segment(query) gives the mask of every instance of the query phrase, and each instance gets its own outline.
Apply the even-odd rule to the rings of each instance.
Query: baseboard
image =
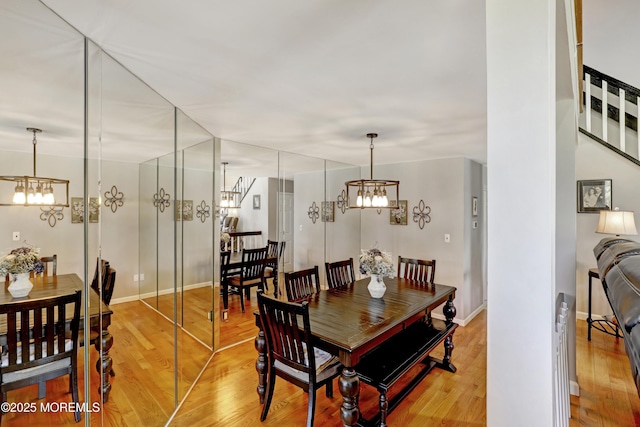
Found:
[[[480,306],[468,316],[464,320],[456,317],[452,320],[460,326],[465,326],[469,323],[481,312],[486,309],[486,305],[484,304]],[[436,313],[432,313],[432,317],[439,320],[446,320],[444,315]]]
[[[157,294],[154,292],[150,292],[143,294],[129,296],[125,297],[117,298],[113,298],[110,303],[110,305],[140,300],[143,299],[155,297],[157,295],[163,295],[172,294],[174,290],[172,288],[160,290]],[[185,286],[181,289],[185,290],[190,290],[205,287],[211,287],[211,281],[205,282],[197,283]]]

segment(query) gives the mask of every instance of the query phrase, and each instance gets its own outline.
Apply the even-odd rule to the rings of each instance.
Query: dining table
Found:
[[[311,332],[315,346],[338,357],[344,367],[338,381],[338,387],[343,399],[340,414],[343,426],[370,425],[370,420],[362,419],[359,404],[360,377],[357,371],[359,363],[364,367],[369,361],[366,356],[373,355],[389,341],[397,338],[412,325],[416,326],[419,321],[431,326],[433,310],[444,304],[442,311],[445,319],[442,323],[445,329],[438,343],[442,342],[444,347],[444,357],[441,361],[429,357],[431,365],[452,372],[457,371],[451,360],[453,346],[453,333],[457,325],[453,321],[457,311],[453,303],[456,287],[437,284],[426,284],[402,278],[384,278],[386,290],[382,298],[372,298],[367,288],[370,278],[366,277],[348,285],[316,293],[304,300],[308,303]],[[254,343],[258,354],[256,369],[258,373],[258,392],[260,403],[264,403],[268,366],[266,342],[258,312],[255,312],[256,324],[260,329]]]
[[[95,339],[95,348],[98,352],[99,358],[96,368],[102,379],[99,389],[103,403],[107,402],[109,393],[111,389],[110,376],[112,372],[112,361],[109,351],[113,344],[113,337],[108,329],[110,325],[113,312],[110,307],[101,300],[97,292],[87,286],[89,297],[89,327],[93,330],[100,330],[100,336]],[[29,299],[48,298],[66,294],[79,290],[85,289],[84,283],[76,273],[47,276],[39,275],[30,279],[34,285],[27,297],[15,298],[8,291],[9,282],[5,281],[5,286],[0,286],[0,304],[9,304],[24,301]],[[7,329],[6,318],[0,318],[0,345],[6,345],[6,333]],[[84,304],[81,304],[79,338],[84,335],[84,321],[85,315]],[[70,309],[67,314],[69,322],[74,314]]]

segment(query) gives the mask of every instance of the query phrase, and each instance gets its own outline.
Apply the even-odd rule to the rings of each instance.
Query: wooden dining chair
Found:
[[[55,254],[51,256],[40,257],[40,261],[42,262],[43,266],[43,272],[35,274],[31,274],[32,277],[39,275],[46,276],[50,275],[55,276],[57,275],[57,255]]]
[[[247,300],[250,300],[250,288],[256,286],[263,291],[267,288],[264,274],[267,252],[268,248],[266,247],[254,249],[243,249],[242,254],[242,261],[239,275],[230,276],[227,278],[225,286],[233,288],[240,294],[241,307],[243,314],[245,311],[244,298],[241,294],[244,292]],[[223,300],[224,308],[228,309],[228,299],[226,295],[228,295],[228,288]]]
[[[330,262],[325,263],[326,275],[329,289],[331,289],[347,285],[355,281],[355,277],[353,263],[353,258],[349,258],[348,260],[340,261],[329,263]]]
[[[283,255],[285,247],[286,242],[283,241],[281,242],[269,240],[267,242],[268,253],[267,251],[267,260],[265,268],[265,279],[273,278],[275,283],[273,284],[277,287],[277,280],[276,276],[278,271],[278,265]]]
[[[291,302],[299,302],[312,295],[320,292],[320,285],[318,267],[317,265],[312,268],[284,274],[285,287],[288,301]]]
[[[280,377],[308,392],[308,398],[307,427],[313,426],[316,401],[316,390],[325,385],[326,397],[333,397],[332,380],[341,373],[342,366],[337,358],[326,352],[314,347],[312,340],[308,306],[306,302],[299,304],[280,301],[258,292],[258,303],[262,328],[264,332],[269,365],[266,389],[266,397],[260,420],[265,421],[271,403],[275,386],[276,377]]]
[[[435,275],[436,264],[436,260],[423,260],[403,257],[399,255],[398,260],[398,277],[425,283],[433,284]]]
[[[6,325],[6,344],[3,348],[0,372],[0,390],[3,403],[7,401],[7,392],[35,384],[43,384],[48,380],[69,374],[69,387],[75,407],[75,421],[80,422],[77,363],[81,289],[72,293],[48,298],[33,299],[7,304],[0,305],[0,322]],[[69,309],[73,316],[67,330],[66,326]]]

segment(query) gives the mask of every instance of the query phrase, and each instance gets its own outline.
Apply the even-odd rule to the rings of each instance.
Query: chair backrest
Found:
[[[436,264],[436,260],[424,260],[400,257],[399,255],[398,260],[398,277],[414,280],[419,282],[433,284],[435,275]]]
[[[230,231],[235,232],[237,229],[237,227],[239,219],[238,217],[233,217],[229,227],[230,227]]]
[[[81,289],[73,293],[49,298],[32,299],[0,305],[0,321],[6,325],[6,345],[3,349],[0,377],[2,392],[41,382],[48,373],[56,372],[63,375],[71,371],[59,372],[58,364],[52,365],[57,369],[49,371],[43,366],[70,357],[71,363],[61,369],[66,370],[72,366],[76,367],[79,328]],[[70,309],[73,315],[70,322],[70,340],[66,332],[66,318]],[[42,367],[34,370],[35,367]]]
[[[266,246],[262,248],[250,249],[243,249],[242,254],[242,259],[241,280],[243,281],[261,278],[262,279],[264,275],[265,265],[268,248]]]
[[[269,258],[276,258],[276,261],[270,261],[266,264],[271,267],[274,267],[274,264],[277,264],[280,259],[281,259],[284,252],[286,242],[283,241],[281,242],[269,240],[268,239],[267,244],[268,251],[267,256]]]
[[[355,281],[355,277],[353,265],[353,258],[349,258],[348,260],[340,261],[329,263],[325,263],[327,281],[329,289],[347,285]]]
[[[310,324],[308,306],[306,302],[300,304],[281,301],[274,299],[259,292],[258,297],[259,312],[266,341],[267,352],[271,360],[278,361],[298,371],[310,374],[310,382],[315,380],[316,367],[315,362],[315,357],[309,357],[308,354],[315,355],[311,340]]]
[[[313,268],[284,274],[287,299],[291,302],[303,300],[314,293],[320,292],[320,287],[318,266],[314,266]]]
[[[116,271],[113,267],[108,267],[106,277],[103,282],[102,293],[102,299],[105,304],[109,305],[113,294],[116,278]]]
[[[230,261],[231,251],[221,251],[220,254],[220,283],[222,283],[226,279],[228,275],[229,265]]]
[[[98,257],[96,262],[96,266],[91,286],[92,289],[99,294],[100,293],[101,283],[105,284],[107,277],[108,270],[110,266],[110,262],[102,258]]]
[[[43,276],[47,276],[51,275],[56,276],[57,274],[57,254],[50,256],[40,257],[40,261],[43,263],[44,269],[42,273]],[[51,265],[49,268],[49,263]]]

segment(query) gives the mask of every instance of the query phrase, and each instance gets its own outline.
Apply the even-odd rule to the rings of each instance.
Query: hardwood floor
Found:
[[[174,402],[173,389],[173,328],[167,320],[139,301],[115,305],[112,328],[116,341],[111,353],[117,375],[112,380],[113,387],[109,401],[100,412],[91,414],[91,426],[163,426],[170,418]],[[306,418],[307,394],[278,378],[271,408],[265,422],[258,422],[261,410],[256,393],[255,351],[252,340],[225,349],[215,354],[190,393],[168,426],[291,426],[304,425]],[[454,336],[453,360],[458,369],[456,374],[434,369],[387,419],[390,426],[486,426],[486,315],[484,311],[465,327],[459,327]],[[636,391],[622,340],[594,331],[592,342],[586,340],[586,321],[577,321],[577,367],[582,396],[571,396],[571,426],[640,426],[640,400]],[[180,333],[178,339],[179,357],[181,361],[179,395],[183,396],[211,355],[209,351],[187,334]],[[76,425],[71,413],[6,414],[2,420],[4,426],[43,426]],[[327,398],[322,389],[318,392],[315,426],[339,426],[340,395],[334,383],[334,399]],[[252,310],[248,308],[245,314],[230,313],[230,319],[225,325],[234,337],[255,335]],[[46,402],[69,402],[68,379],[48,381]],[[365,416],[375,410],[378,397],[376,391],[363,384],[360,400]],[[36,399],[38,390],[34,386],[8,393],[8,402],[42,402]],[[93,369],[98,355],[91,349],[91,403],[99,400],[97,390],[98,375]]]

